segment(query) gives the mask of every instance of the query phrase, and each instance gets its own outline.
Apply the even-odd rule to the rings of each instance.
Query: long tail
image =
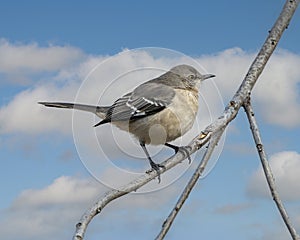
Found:
[[[80,104],[72,103],[54,102],[37,102],[47,107],[63,108],[72,109],[76,109],[93,113],[95,114],[102,119],[105,118],[106,113],[109,108],[109,107],[94,106],[90,105]]]

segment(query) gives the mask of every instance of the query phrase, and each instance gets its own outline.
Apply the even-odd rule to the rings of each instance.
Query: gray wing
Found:
[[[161,84],[148,82],[139,86],[131,93],[129,93],[118,99],[108,110],[105,118],[95,126],[109,122],[114,121],[123,121],[134,120],[148,116],[156,113],[161,111],[169,105],[170,105],[175,95],[175,91],[171,87]]]

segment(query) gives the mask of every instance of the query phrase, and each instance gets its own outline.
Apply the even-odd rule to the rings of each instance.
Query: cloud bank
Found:
[[[7,59],[1,59],[5,63],[0,71],[9,74],[24,68],[30,73],[41,71],[51,71],[53,75],[37,80],[20,92],[16,94],[5,104],[0,107],[0,134],[19,134],[34,135],[52,132],[73,136],[81,159],[94,176],[104,176],[112,164],[124,169],[118,162],[112,163],[110,159],[124,158],[140,160],[144,159],[144,155],[135,139],[128,134],[108,125],[97,128],[91,127],[99,120],[92,114],[61,109],[49,109],[36,103],[40,101],[54,101],[77,102],[95,105],[108,105],[121,96],[130,91],[137,85],[145,81],[160,75],[175,65],[185,63],[195,66],[202,73],[209,72],[217,75],[216,80],[204,82],[200,90],[199,111],[196,124],[184,137],[176,141],[175,144],[185,145],[207,125],[219,116],[224,108],[222,99],[227,102],[236,91],[256,54],[244,51],[239,48],[234,48],[210,55],[199,56],[193,59],[172,50],[156,48],[147,48],[131,50],[126,49],[114,56],[95,56],[87,55],[75,48],[67,46],[54,46],[42,47],[35,44],[14,44],[2,39],[0,46],[6,51]],[[256,112],[262,116],[267,122],[285,128],[299,127],[300,107],[298,94],[300,78],[300,55],[281,50],[274,54],[265,71],[254,90],[252,98],[255,102]],[[95,172],[95,157],[109,160],[102,162],[102,171]],[[136,161],[138,170],[130,169],[125,170],[141,173],[145,171],[145,166]],[[150,148],[151,154],[155,156],[163,148]],[[31,61],[24,63],[26,55],[30,56]]]
[[[8,103],[0,107],[0,133],[18,132],[31,133],[41,133],[55,130],[71,134],[71,128],[66,127],[70,121],[71,112],[62,113],[61,111],[46,110],[36,103],[42,100],[49,100],[74,101],[80,87],[86,85],[83,93],[79,94],[78,101],[94,104],[110,104],[119,96],[131,90],[138,84],[161,74],[163,69],[167,70],[171,66],[185,59],[173,59],[162,56],[158,58],[142,50],[119,57],[119,55],[110,58],[106,56],[86,56],[77,48],[55,46],[41,47],[36,44],[14,44],[2,39],[0,43],[1,54],[0,61],[0,73],[13,74],[24,69],[30,73],[41,71],[51,71],[55,73],[52,77],[38,81],[23,91],[12,97]],[[268,123],[289,128],[300,126],[299,84],[300,80],[300,56],[286,51],[282,50],[273,55],[266,69],[254,90],[253,99],[258,107],[258,111]],[[254,57],[254,53],[248,53],[238,48],[233,48],[213,55],[197,57],[195,60],[208,71],[217,75],[215,82],[223,98],[228,101],[238,87]],[[203,100],[209,103],[214,101],[214,97],[218,93],[207,83],[202,87]],[[128,74],[128,69],[138,69],[156,66],[160,71],[143,70]],[[215,117],[221,114],[222,109],[209,107]],[[211,119],[204,119],[203,123],[207,124]],[[83,84],[89,81],[93,84]]]
[[[58,239],[69,239],[73,234],[75,230],[75,224],[83,213],[84,209],[93,204],[100,194],[109,190],[94,179],[64,176],[61,176],[53,181],[50,185],[40,189],[27,189],[20,193],[9,207],[1,212],[0,223],[0,231],[3,237],[10,240],[16,240],[21,238],[25,240],[35,240],[42,239],[47,240],[53,239],[53,236]],[[111,221],[120,226],[125,223],[129,226],[134,226],[136,221],[141,221],[140,209],[151,209],[157,211],[177,193],[176,187],[172,186],[164,190],[163,196],[159,191],[149,194],[131,194],[122,198],[117,204],[110,203],[114,207],[107,207],[103,213],[105,218],[112,218]],[[111,227],[109,221],[105,221],[101,227],[103,232],[112,235],[110,232]],[[130,217],[126,215],[128,214],[124,209],[130,211]],[[153,204],[159,199],[159,205]],[[91,226],[88,231],[92,231]],[[155,220],[149,220],[148,223]],[[123,218],[127,218],[126,222]]]
[[[19,43],[11,43],[5,39],[0,39],[0,50],[1,54],[0,59],[0,72],[9,74],[14,73],[17,71],[22,71],[30,73],[46,71],[58,71],[70,66],[79,61],[85,54],[79,49],[74,47],[68,46],[59,46],[51,45],[43,47],[40,46],[36,43],[25,44]]]
[[[299,187],[300,177],[300,153],[293,151],[284,151],[271,155],[269,162],[278,188],[279,194],[284,200],[295,201],[299,201],[300,199]],[[248,194],[253,197],[266,198],[270,198],[270,193],[262,170],[260,166],[252,175],[248,184],[247,191]]]

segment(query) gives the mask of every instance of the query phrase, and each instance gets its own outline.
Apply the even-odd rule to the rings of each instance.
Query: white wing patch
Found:
[[[144,97],[142,97],[143,100],[148,103],[153,105],[157,106],[157,103],[150,100]]]
[[[108,122],[115,121],[123,121],[134,120],[155,114],[156,113],[161,111],[168,106],[171,102],[175,94],[174,90],[169,87],[162,84],[147,83],[141,85],[132,92],[127,94],[115,101],[113,105],[108,108],[105,119],[103,119],[101,124]]]
[[[165,107],[167,106],[160,101],[151,100],[147,98],[143,97],[141,97],[141,98],[133,100],[130,97],[126,103],[126,106],[132,109],[131,115],[136,117],[143,116],[147,115],[147,111],[151,110],[152,108],[161,107]]]
[[[140,110],[135,107],[135,106],[131,104],[127,101],[126,104],[126,106],[132,109],[133,110],[132,113],[133,114],[141,112]]]

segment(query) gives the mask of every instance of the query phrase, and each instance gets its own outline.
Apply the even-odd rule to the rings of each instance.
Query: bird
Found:
[[[37,102],[47,107],[75,109],[94,113],[102,120],[93,126],[96,127],[107,123],[111,123],[120,129],[129,132],[137,139],[149,162],[152,170],[157,171],[158,180],[160,183],[160,169],[165,167],[153,161],[145,145],[164,145],[175,150],[175,154],[180,150],[186,151],[190,162],[190,156],[184,147],[177,146],[169,143],[182,136],[192,128],[198,111],[198,103],[199,91],[202,81],[215,77],[215,74],[202,74],[193,67],[186,64],[182,64],[174,67],[160,76],[145,82],[136,87],[132,92],[127,93],[113,102],[112,106],[95,106],[77,103],[57,102]]]

